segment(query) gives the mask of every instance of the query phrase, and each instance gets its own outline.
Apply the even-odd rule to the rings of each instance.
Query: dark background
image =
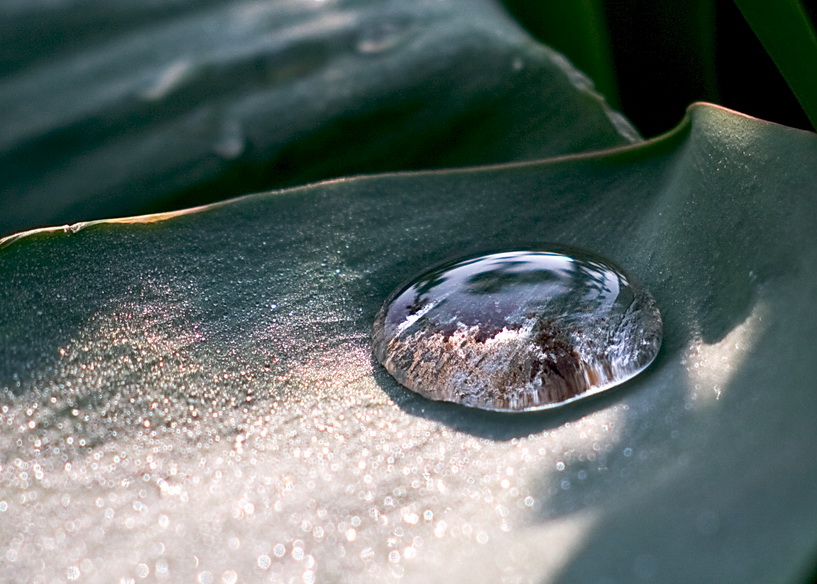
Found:
[[[798,128],[814,130],[785,81],[732,0],[690,0],[683,2],[664,2],[653,0],[607,0],[603,3],[618,93],[611,101],[614,105],[617,97],[619,108],[647,138],[669,130],[679,122],[689,104],[696,101],[708,101],[763,119]],[[506,7],[534,36],[564,53],[576,63],[582,59],[570,55],[569,43],[560,38],[556,26],[565,28],[563,23],[550,27],[547,20],[552,1],[505,0]],[[817,19],[817,1],[802,2],[814,23]]]

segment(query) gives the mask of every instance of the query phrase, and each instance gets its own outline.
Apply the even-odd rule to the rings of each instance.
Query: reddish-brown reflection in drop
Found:
[[[613,387],[641,372],[653,361],[661,345],[662,320],[653,298],[643,287],[611,262],[579,249],[554,247],[540,250],[510,250],[472,256],[448,262],[424,272],[393,293],[376,316],[373,331],[373,348],[376,358],[402,385],[428,398],[458,403],[471,407],[499,411],[525,411],[552,408]]]

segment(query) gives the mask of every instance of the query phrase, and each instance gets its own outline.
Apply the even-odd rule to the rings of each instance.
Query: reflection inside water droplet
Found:
[[[494,411],[522,411],[552,408],[618,385],[645,369],[657,355],[662,337],[661,316],[650,293],[611,262],[586,252],[562,247],[538,250],[513,250],[471,256],[446,263],[426,271],[392,294],[376,317],[373,332],[373,351],[378,360],[401,384],[426,397]]]

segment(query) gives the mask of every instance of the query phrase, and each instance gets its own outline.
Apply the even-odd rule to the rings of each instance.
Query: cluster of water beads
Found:
[[[512,250],[476,255],[451,261],[429,269],[394,291],[376,317],[373,330],[373,348],[376,358],[402,385],[428,398],[494,411],[529,411],[556,407],[616,386],[643,371],[656,358],[662,339],[662,320],[653,298],[639,283],[612,262],[578,249],[554,246],[536,250]]]

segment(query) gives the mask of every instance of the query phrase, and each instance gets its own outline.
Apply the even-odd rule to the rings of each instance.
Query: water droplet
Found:
[[[214,152],[219,156],[225,159],[230,160],[238,158],[244,151],[246,144],[246,138],[241,124],[233,120],[225,122],[220,128],[212,147]]]
[[[539,250],[514,250],[476,255],[451,261],[428,270],[395,291],[377,315],[373,330],[373,351],[379,362],[403,385],[425,397],[493,411],[525,411],[552,408],[618,385],[645,369],[657,355],[661,343],[662,321],[653,298],[640,284],[609,261],[589,253],[563,246]]]
[[[184,84],[193,71],[193,64],[187,60],[179,60],[170,64],[163,70],[159,73],[158,77],[152,79],[147,87],[139,93],[141,98],[150,101],[156,101],[164,98]]]

